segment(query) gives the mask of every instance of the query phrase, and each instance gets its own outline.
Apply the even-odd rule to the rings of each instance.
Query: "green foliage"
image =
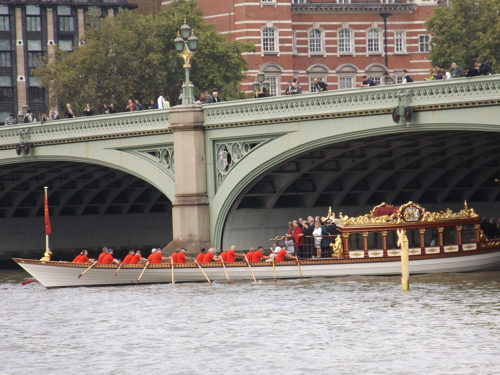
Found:
[[[500,67],[500,0],[453,0],[449,6],[438,7],[434,8],[434,15],[427,20],[427,28],[432,34],[432,45],[430,58],[434,65],[440,65],[448,69],[451,63],[455,62],[462,67],[473,67],[475,59],[492,65],[494,71],[498,71]]]
[[[244,95],[239,90],[239,82],[247,77],[243,72],[248,70],[248,65],[241,55],[244,51],[255,51],[254,44],[234,41],[227,42],[225,36],[217,33],[213,24],[208,24],[203,21],[203,13],[197,6],[197,1],[177,0],[169,6],[164,8],[156,17],[158,32],[162,37],[163,47],[169,54],[169,59],[174,61],[169,78],[169,92],[171,97],[176,97],[184,80],[183,61],[177,54],[173,42],[181,25],[185,22],[191,27],[192,33],[196,35],[199,40],[198,49],[191,61],[192,68],[191,73],[191,79],[195,87],[195,94],[206,91],[219,90],[220,96],[224,100],[232,100],[240,98]]]
[[[174,104],[182,90],[182,85],[185,76],[182,59],[176,53],[173,42],[185,18],[199,39],[199,48],[192,60],[191,78],[197,93],[208,90],[218,89],[223,100],[230,100],[239,98],[243,95],[238,88],[239,81],[245,78],[244,72],[248,69],[247,64],[241,55],[244,51],[255,49],[252,43],[227,42],[225,37],[216,32],[213,25],[204,24],[202,11],[196,7],[196,1],[177,0],[167,7],[154,17],[141,15],[125,11],[116,16],[103,19],[93,18],[87,20],[88,28],[79,45],[74,47],[73,53],[57,50],[54,55],[44,58],[42,65],[34,71],[34,75],[40,79],[42,87],[49,87],[51,94],[51,106],[63,105],[70,102],[77,114],[81,114],[86,103],[90,103],[95,113],[101,113],[102,104],[114,103],[118,111],[123,111],[129,99],[140,99],[144,106],[148,104],[150,99],[156,99],[161,91],[170,97]]]

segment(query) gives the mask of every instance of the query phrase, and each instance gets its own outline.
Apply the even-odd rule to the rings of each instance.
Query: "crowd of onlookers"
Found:
[[[26,114],[22,114],[22,121],[12,114],[4,121],[5,125],[15,125],[20,122],[25,123],[42,123],[46,121],[55,120],[62,118],[76,118],[77,116],[69,102],[61,114],[53,109],[48,116],[44,113],[37,112],[33,113],[29,108]],[[124,112],[129,112],[154,109],[161,109],[170,108],[170,98],[161,93],[157,99],[150,99],[149,103],[144,105],[137,99],[133,100],[129,99],[124,109]],[[113,103],[107,104],[103,104],[101,109],[92,108],[88,102],[83,109],[83,116],[87,116],[112,114],[120,112]],[[216,103],[221,101],[217,91],[210,92],[206,91],[201,93],[194,104]],[[177,102],[178,106],[182,104],[182,93]]]
[[[492,69],[489,64],[476,61],[473,67],[468,67],[462,68],[453,62],[448,70],[439,65],[434,68],[429,70],[429,76],[424,80],[437,80],[479,76],[492,74]],[[170,108],[170,98],[161,93],[157,99],[151,99],[147,105],[143,105],[138,99],[133,100],[131,98],[124,109],[125,112],[139,111],[146,109],[157,109]],[[34,115],[29,109],[23,118],[23,123],[42,123],[47,121],[60,119],[60,115],[56,111],[52,110],[48,116],[44,113],[36,112]],[[93,109],[88,103],[83,110],[83,116],[90,116],[100,114],[113,114],[119,112],[115,107],[113,103],[109,104],[103,104],[100,110]],[[208,91],[202,92],[193,104],[201,104],[216,103],[221,101],[218,95],[218,91],[216,90],[211,93]],[[302,90],[297,78],[293,78],[288,84],[285,90],[285,95],[301,94]],[[315,78],[313,82],[316,92],[321,92],[328,91],[328,84]],[[377,83],[366,75],[362,75],[362,82],[358,83],[362,87],[368,87],[377,86]],[[263,98],[271,96],[270,92],[265,86],[255,92],[254,96],[258,98]],[[385,72],[382,78],[384,85],[397,84],[396,80],[391,76],[389,72]],[[64,111],[64,118],[74,118],[77,116],[68,102]],[[402,69],[403,74],[401,83],[409,83],[414,82],[406,70]],[[14,125],[19,122],[14,115],[12,114],[4,121],[5,125]],[[176,103],[181,106],[183,97],[181,93]]]

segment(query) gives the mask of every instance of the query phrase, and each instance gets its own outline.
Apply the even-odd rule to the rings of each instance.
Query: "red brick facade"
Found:
[[[249,80],[242,83],[244,90],[250,92],[258,70],[262,69],[271,81],[273,94],[282,95],[291,77],[298,77],[303,90],[307,93],[311,88],[309,82],[316,77],[326,81],[330,89],[358,87],[364,74],[381,81],[382,72],[388,70],[395,79],[402,79],[401,69],[406,69],[415,81],[423,80],[431,67],[428,57],[430,38],[426,30],[425,21],[432,13],[437,0],[244,0],[199,0],[199,6],[203,9],[206,21],[215,23],[219,32],[228,34],[229,38],[244,41],[255,41],[257,52],[244,54],[249,64]],[[386,14],[387,26],[383,25]],[[163,1],[165,6],[170,1]]]

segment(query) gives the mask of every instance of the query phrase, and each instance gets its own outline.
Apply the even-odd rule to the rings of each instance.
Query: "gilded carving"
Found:
[[[441,220],[477,218],[478,214],[471,207],[470,209],[466,206],[461,211],[457,212],[447,209],[445,211],[435,212],[429,212],[419,205],[410,201],[408,203],[401,206],[397,213],[375,217],[374,216],[375,209],[382,206],[391,207],[391,206],[384,203],[374,207],[374,209],[368,214],[362,216],[349,218],[350,217],[339,214],[341,225],[344,227],[351,225],[378,224],[395,225],[407,222],[433,222]],[[419,229],[420,233],[425,233],[425,229]]]

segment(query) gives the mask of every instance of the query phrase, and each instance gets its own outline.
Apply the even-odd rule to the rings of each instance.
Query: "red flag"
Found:
[[[51,227],[49,215],[49,209],[48,204],[47,191],[45,191],[44,200],[44,209],[45,225],[45,229],[46,235],[52,234],[51,233]]]

